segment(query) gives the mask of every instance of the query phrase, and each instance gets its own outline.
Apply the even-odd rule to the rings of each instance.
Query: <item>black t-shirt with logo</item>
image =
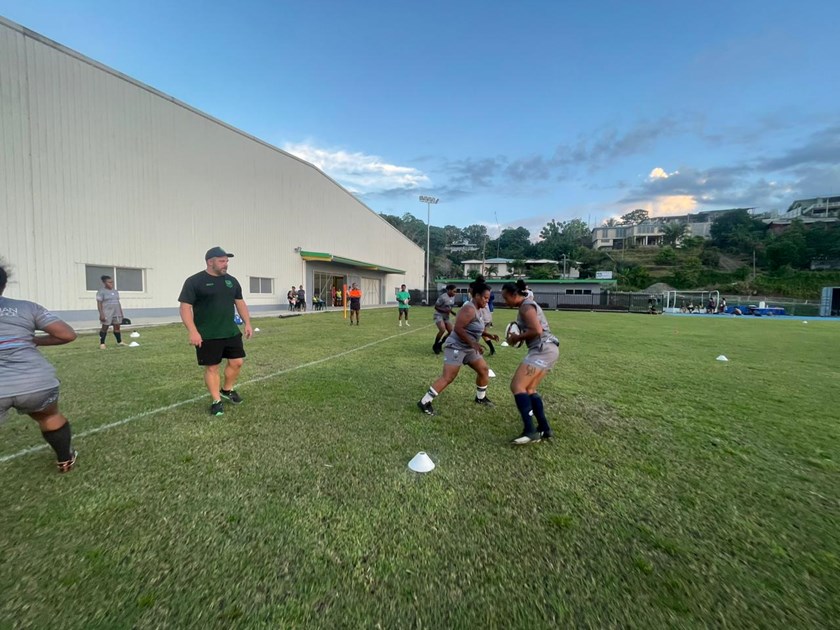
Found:
[[[178,301],[192,305],[195,325],[203,339],[224,339],[240,335],[240,330],[234,322],[234,300],[243,299],[242,290],[238,281],[231,275],[213,276],[204,270],[186,279]]]

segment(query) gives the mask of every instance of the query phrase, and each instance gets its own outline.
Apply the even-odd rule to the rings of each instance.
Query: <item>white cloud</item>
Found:
[[[647,180],[652,181],[660,179],[666,179],[673,175],[678,174],[678,171],[671,173],[666,172],[665,170],[660,167],[656,167],[651,170]]]
[[[363,195],[397,189],[415,189],[427,186],[430,182],[430,178],[418,169],[390,164],[384,161],[380,157],[357,152],[323,149],[307,143],[288,143],[283,146],[284,150],[312,164],[337,181],[343,186],[353,193]]]

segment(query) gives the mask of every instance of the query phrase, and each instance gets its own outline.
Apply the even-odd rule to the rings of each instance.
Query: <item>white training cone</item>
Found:
[[[129,347],[139,347],[140,344],[138,342],[132,341],[129,345]]]
[[[416,454],[408,464],[408,466],[412,471],[422,473],[429,472],[435,468],[435,464],[426,453],[421,451]]]
[[[725,362],[729,361],[727,357],[723,355],[719,355],[716,359],[716,360]]]
[[[491,369],[488,369],[488,371],[489,377],[493,378],[497,377],[496,376],[495,372]]]
[[[805,324],[808,324],[808,321],[806,320],[802,322]]]
[[[138,338],[140,337],[140,333],[136,331],[134,333],[133,331],[130,335],[131,338]]]
[[[252,331],[256,332],[260,332],[260,329],[258,328],[254,328],[254,330]]]
[[[507,347],[510,345],[505,341],[504,341],[499,345],[502,347]]]

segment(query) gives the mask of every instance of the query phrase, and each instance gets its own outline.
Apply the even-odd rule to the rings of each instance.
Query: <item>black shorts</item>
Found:
[[[247,355],[244,350],[241,333],[233,337],[222,339],[203,340],[202,345],[196,348],[196,354],[199,366],[211,366],[220,364],[223,359],[234,359],[243,358]]]

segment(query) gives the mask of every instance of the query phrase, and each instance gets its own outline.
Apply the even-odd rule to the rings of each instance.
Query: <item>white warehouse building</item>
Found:
[[[364,294],[363,304],[393,304],[395,288],[404,282],[410,289],[423,286],[424,251],[316,167],[124,75],[0,17],[0,253],[12,274],[5,296],[36,301],[69,320],[92,319],[100,274],[114,275],[126,314],[133,318],[176,314],[183,279],[204,268],[204,252],[216,244],[235,254],[229,272],[239,279],[252,312],[285,308],[288,288],[304,284],[309,302],[316,291],[326,298],[334,287],[357,281]]]

